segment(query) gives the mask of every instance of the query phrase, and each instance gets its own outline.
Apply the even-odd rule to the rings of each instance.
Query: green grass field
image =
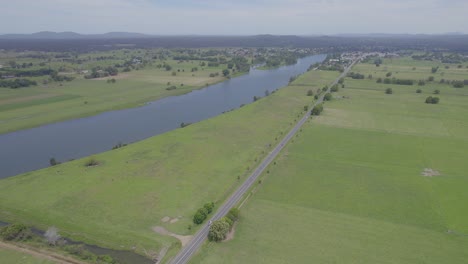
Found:
[[[35,257],[31,255],[24,253],[11,250],[2,248],[0,248],[0,262],[6,264],[50,264],[54,263],[54,262]]]
[[[246,176],[282,135],[291,128],[297,118],[303,115],[303,106],[312,104],[313,98],[305,95],[308,89],[316,89],[330,82],[338,76],[338,72],[325,72],[315,71],[298,78],[297,84],[281,89],[267,97],[234,111],[121,148],[94,156],[101,164],[95,167],[84,167],[86,158],[18,176],[0,180],[0,219],[6,221],[21,221],[43,229],[53,225],[59,228],[64,236],[117,249],[135,249],[139,252],[151,250],[157,251],[166,246],[171,246],[177,240],[156,234],[150,229],[154,226],[163,226],[173,232],[184,235],[193,233],[196,229],[188,230],[193,215],[198,208],[208,201],[222,202]],[[175,223],[162,223],[161,219],[166,216],[180,219]]]
[[[0,133],[10,132],[54,122],[97,114],[106,111],[138,106],[150,101],[156,100],[164,97],[182,94],[226,79],[222,75],[215,77],[209,77],[209,73],[221,72],[223,65],[219,67],[206,67],[202,70],[198,65],[199,62],[182,62],[168,60],[168,64],[172,65],[173,70],[168,71],[154,67],[128,73],[124,72],[115,77],[87,80],[81,77],[71,82],[65,82],[61,85],[55,82],[45,86],[40,82],[39,86],[17,89],[0,88]],[[107,79],[116,78],[117,83],[111,84],[107,83]],[[191,73],[191,68],[198,66],[200,70],[196,72]],[[177,86],[175,90],[165,90],[171,86]],[[172,76],[172,72],[176,70],[176,76]]]
[[[414,86],[380,85],[370,80],[351,80],[347,78],[345,82],[347,88],[339,90],[333,101],[326,103],[323,115],[308,122],[294,142],[289,144],[269,169],[255,193],[241,209],[241,218],[237,226],[233,240],[219,244],[207,243],[191,263],[465,263],[468,258],[468,179],[467,175],[468,143],[468,88],[458,89],[447,86],[427,85],[422,87]],[[428,105],[424,101],[434,88],[441,89],[440,104]],[[394,66],[387,61],[381,66],[390,68],[406,64],[411,71],[413,66],[406,58],[401,61],[393,60]],[[425,169],[433,169],[441,175],[431,177],[422,176]],[[371,66],[359,64],[352,71],[364,72]],[[383,93],[386,87],[392,87],[394,93],[390,96]],[[414,93],[417,88],[424,89],[422,94]],[[412,79],[418,76],[406,72]],[[417,67],[429,67],[425,64]]]

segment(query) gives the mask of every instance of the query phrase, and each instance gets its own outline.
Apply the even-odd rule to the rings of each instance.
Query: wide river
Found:
[[[260,70],[252,69],[248,74],[178,96],[168,97],[152,102],[140,107],[102,113],[94,116],[66,121],[0,135],[0,178],[3,178],[43,168],[49,166],[49,159],[53,157],[60,162],[83,157],[109,150],[119,142],[126,143],[134,142],[178,128],[182,122],[187,123],[193,123],[222,114],[222,113],[252,102],[254,96],[263,97],[266,90],[271,92],[288,84],[290,77],[304,73],[310,65],[324,60],[327,56],[322,54],[306,57],[298,60],[297,64],[270,70]]]

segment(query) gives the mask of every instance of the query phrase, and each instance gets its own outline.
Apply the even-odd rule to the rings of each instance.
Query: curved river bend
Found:
[[[138,141],[159,134],[178,128],[182,122],[187,123],[192,123],[216,116],[244,104],[251,103],[254,96],[264,96],[266,89],[270,92],[287,85],[290,77],[305,72],[311,64],[323,61],[327,56],[322,54],[299,59],[296,65],[286,66],[271,70],[260,70],[252,69],[248,74],[178,96],[164,98],[147,104],[141,107],[107,112],[94,116],[66,121],[0,135],[0,179],[49,166],[49,159],[53,157],[61,162],[87,156],[109,150],[120,142],[126,143]]]

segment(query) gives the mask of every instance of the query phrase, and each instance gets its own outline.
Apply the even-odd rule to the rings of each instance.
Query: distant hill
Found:
[[[154,36],[139,33],[123,32],[112,32],[101,34],[81,34],[73,32],[59,32],[43,31],[39,32],[30,34],[8,34],[0,35],[0,39],[114,39],[137,38],[145,38],[152,37]]]

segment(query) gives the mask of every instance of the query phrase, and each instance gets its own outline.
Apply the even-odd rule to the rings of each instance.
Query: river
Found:
[[[59,161],[66,161],[83,157],[109,150],[118,143],[128,143],[138,141],[179,128],[181,123],[193,123],[210,118],[252,102],[254,96],[264,97],[266,89],[271,92],[288,84],[290,77],[304,73],[310,65],[324,60],[327,56],[322,54],[302,58],[294,65],[285,66],[270,70],[261,70],[253,69],[247,74],[182,95],[164,98],[136,108],[105,112],[94,116],[60,122],[0,135],[0,178],[7,177],[47,167],[52,157]]]

